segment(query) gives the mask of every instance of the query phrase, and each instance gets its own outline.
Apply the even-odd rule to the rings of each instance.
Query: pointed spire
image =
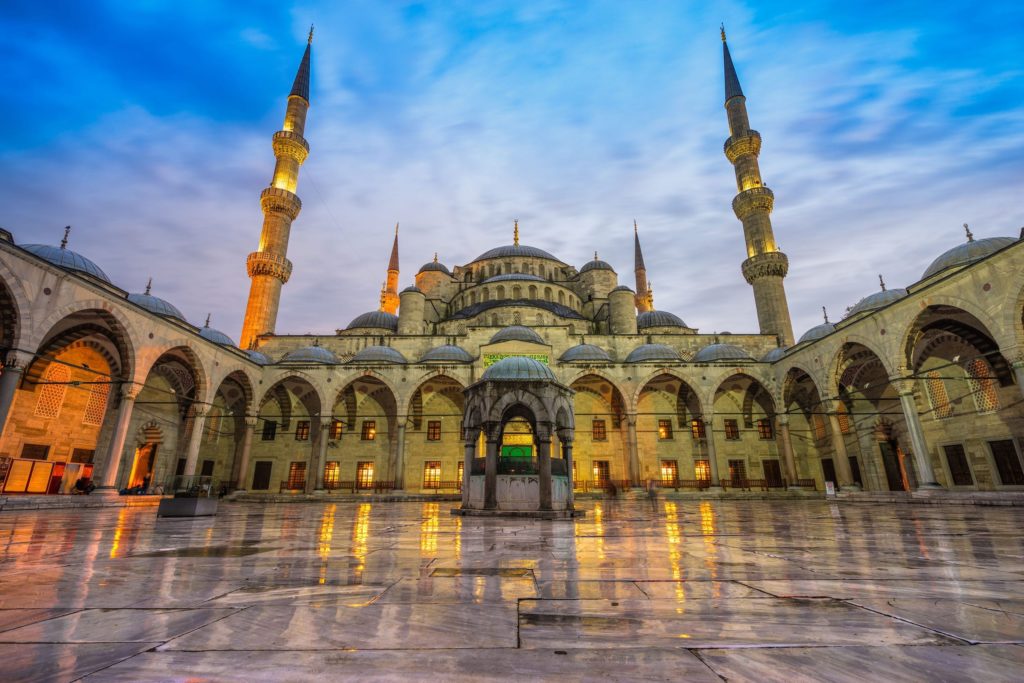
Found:
[[[310,57],[312,37],[312,25],[311,27],[308,42],[298,70],[294,80],[290,95],[300,97],[308,103],[309,99],[310,71]]]
[[[825,306],[822,306],[822,308],[824,319],[825,324],[827,324],[830,322],[828,318],[827,311]]]
[[[743,93],[731,57],[725,36],[724,23],[721,27],[721,34],[723,45],[724,73],[725,77],[725,100],[726,102],[735,97],[742,97]]]
[[[514,224],[514,240],[513,242],[515,246],[519,246],[519,232],[518,219],[515,219]]]
[[[211,313],[208,313],[208,314],[205,321],[204,328],[209,328],[210,326],[211,317]]]
[[[146,295],[150,295],[152,283],[152,277],[149,277],[144,293]]]
[[[594,256],[594,261],[598,261],[599,260],[598,253],[595,249]]]
[[[969,228],[969,224],[965,223],[964,222],[963,226],[965,230],[968,242],[973,242],[974,238],[973,234]]]
[[[388,268],[389,271],[399,271],[398,233],[399,225],[396,221],[395,231],[395,235]]]
[[[69,225],[64,228],[64,235],[60,244],[60,249],[63,250],[66,248],[70,231],[71,231],[71,226]]]
[[[438,253],[436,252],[434,252],[433,261],[433,263],[438,263]]]
[[[638,235],[638,229],[636,221],[634,219],[635,257],[635,263],[634,270],[646,270],[643,257]]]
[[[881,291],[886,291],[886,286],[882,274],[879,274],[879,280],[881,288]]]

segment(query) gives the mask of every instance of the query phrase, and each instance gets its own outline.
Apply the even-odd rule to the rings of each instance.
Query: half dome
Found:
[[[531,358],[519,356],[513,356],[502,359],[488,368],[481,377],[481,381],[555,381],[556,379],[550,368],[545,364]]]
[[[358,316],[351,321],[346,328],[346,330],[367,328],[376,329],[387,329],[396,332],[398,327],[398,316],[387,312],[377,310],[365,313]]]
[[[570,348],[560,357],[560,361],[565,362],[588,362],[607,363],[612,361],[607,351],[595,345],[583,343]]]
[[[629,363],[658,362],[660,361],[679,362],[683,361],[680,354],[670,346],[663,344],[645,344],[636,348],[628,354],[624,362]]]
[[[372,363],[395,364],[404,364],[407,362],[404,356],[398,351],[391,347],[385,346],[369,346],[357,352],[347,363]]]
[[[491,338],[490,343],[495,343],[509,341],[520,341],[538,344],[547,344],[539,334],[527,327],[520,325],[512,325],[504,328],[500,330]]]
[[[448,344],[436,347],[429,350],[420,358],[419,363],[469,363],[474,360],[472,355],[460,346]]]
[[[949,268],[966,265],[982,259],[1014,243],[1019,240],[1011,237],[995,237],[976,240],[972,237],[966,242],[946,251],[932,262],[924,272],[921,279],[926,279]]]
[[[91,260],[73,251],[63,248],[49,245],[37,244],[20,245],[22,249],[59,267],[67,270],[79,272],[107,283],[111,282],[108,276]]]
[[[285,363],[323,364],[338,364],[338,359],[330,350],[318,345],[316,345],[297,349],[288,353],[282,358],[280,362]]]
[[[698,363],[703,363],[720,361],[741,360],[752,360],[749,354],[743,349],[735,345],[722,343],[715,343],[707,346],[698,351],[693,358],[693,362]]]
[[[165,300],[147,293],[132,293],[127,295],[127,300],[157,315],[164,317],[172,318],[187,322],[181,311]]]
[[[687,327],[684,321],[676,315],[666,311],[653,310],[640,313],[637,317],[637,326],[638,330],[656,327],[678,327],[685,328]]]

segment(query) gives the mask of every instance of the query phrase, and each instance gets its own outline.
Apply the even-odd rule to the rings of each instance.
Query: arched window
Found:
[[[107,405],[107,401],[110,388],[110,383],[103,382],[94,384],[91,386],[88,400],[86,405],[83,423],[88,425],[98,426],[102,424]]]
[[[814,414],[812,417],[812,424],[815,440],[822,441],[826,438],[826,430],[824,418],[819,414]]]
[[[490,297],[490,292],[489,288],[484,288],[482,294],[482,301],[486,302],[489,301]]]
[[[558,294],[558,303],[564,305],[565,301],[564,291],[559,291]]]
[[[534,285],[530,285],[528,291],[530,300],[531,299],[536,299],[537,297],[537,287]]]
[[[496,290],[496,299],[504,299],[505,297],[505,291],[504,286],[499,285]]]
[[[515,285],[512,289],[512,299],[521,299],[521,286]]]
[[[845,404],[841,402],[838,402],[838,406],[836,410],[836,414],[838,421],[841,434],[849,434],[851,430],[851,425],[848,411]]]
[[[928,396],[934,413],[937,418],[945,418],[950,417],[953,413],[952,405],[949,400],[946,388],[939,372],[935,371],[929,371],[926,375],[925,383]]]
[[[544,293],[546,302],[547,301],[552,301],[552,290],[550,287],[546,287]]]
[[[472,304],[477,304],[477,294],[475,291],[470,293],[470,297],[469,297],[471,306]]]
[[[545,277],[545,268],[542,263],[538,266],[538,275],[541,277]]]
[[[39,393],[35,409],[35,416],[46,418],[54,418],[58,416],[63,404],[67,388],[67,383],[70,379],[70,373],[67,367],[56,362],[51,362],[42,380],[43,385]]]
[[[999,399],[992,369],[984,359],[976,358],[968,363],[966,369],[969,389],[974,398],[977,411],[981,413],[993,412],[999,409]]]

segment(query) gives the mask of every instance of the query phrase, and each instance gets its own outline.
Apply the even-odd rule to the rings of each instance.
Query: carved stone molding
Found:
[[[741,267],[742,273],[748,284],[752,284],[758,279],[769,276],[776,277],[785,277],[788,272],[788,257],[782,252],[768,252],[756,255],[744,261]]]
[[[280,213],[286,215],[290,220],[294,220],[298,215],[301,210],[302,204],[298,196],[286,190],[275,187],[268,187],[262,191],[260,196],[261,206],[265,213]]]
[[[738,219],[742,220],[753,213],[757,212],[772,213],[774,202],[774,197],[773,193],[769,188],[762,186],[748,189],[736,195],[732,203],[734,212]]]
[[[739,136],[734,136],[727,139],[724,144],[724,152],[730,162],[734,164],[740,157],[748,155],[758,155],[761,148],[761,136],[756,130],[749,130],[745,135]]]
[[[268,275],[276,278],[286,283],[290,277],[292,266],[291,262],[287,258],[266,252],[254,252],[249,254],[246,264],[249,277],[257,275]]]

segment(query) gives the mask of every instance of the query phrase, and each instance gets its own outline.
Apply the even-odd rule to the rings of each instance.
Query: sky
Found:
[[[312,149],[297,186],[304,207],[291,231],[292,278],[283,288],[277,333],[331,334],[362,312],[377,308],[395,224],[400,221],[401,289],[436,252],[446,265],[466,264],[491,247],[511,243],[513,219],[519,219],[522,240],[579,267],[599,253],[632,288],[632,226],[637,220],[657,309],[672,311],[702,332],[757,332],[753,295],[739,269],[746,255],[740,225],[730,209],[736,180],[721,147],[727,135],[719,23],[724,22],[753,127],[762,133],[761,176],[775,194],[774,231],[791,264],[786,287],[796,335],[819,323],[824,305],[833,321],[885,279],[890,288],[913,284],[936,256],[963,241],[965,221],[977,237],[1017,236],[1024,223],[1024,65],[1024,4],[1017,2],[737,2],[530,0],[503,2],[276,1],[272,2],[7,0],[0,15],[0,59],[6,75],[0,93],[0,226],[13,232],[17,243],[59,243],[64,225],[73,225],[69,246],[96,262],[119,287],[138,293],[152,276],[154,293],[176,305],[197,326],[211,313],[213,326],[238,339],[249,287],[244,258],[256,248],[262,223],[258,197],[273,172],[271,136],[282,124],[287,95],[313,23],[311,105],[305,135]]]

